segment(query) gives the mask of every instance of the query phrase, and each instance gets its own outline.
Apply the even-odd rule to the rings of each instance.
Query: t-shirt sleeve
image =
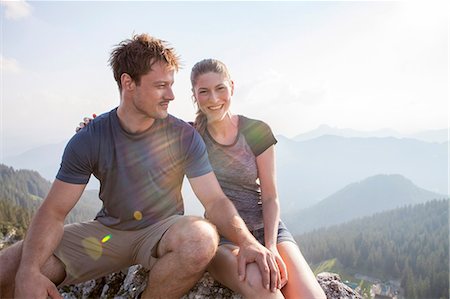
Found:
[[[87,140],[88,135],[84,132],[81,131],[73,136],[66,146],[62,158],[60,168],[56,176],[56,178],[64,182],[75,184],[88,184],[90,176],[92,172],[90,152],[91,152]]]
[[[191,178],[201,176],[213,171],[209,161],[206,146],[203,140],[200,135],[192,126],[189,130],[184,130],[184,135],[182,138],[182,147],[184,152],[185,158],[185,165],[186,177]]]
[[[241,120],[243,123],[242,128],[242,132],[247,142],[255,156],[259,156],[261,154],[271,146],[277,143],[277,141],[270,127],[265,122],[242,117]]]

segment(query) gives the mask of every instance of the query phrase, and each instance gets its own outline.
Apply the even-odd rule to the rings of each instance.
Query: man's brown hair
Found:
[[[151,70],[153,64],[157,62],[162,62],[167,63],[169,67],[175,69],[177,72],[180,67],[179,57],[175,52],[173,48],[169,47],[167,42],[153,37],[144,33],[145,34],[134,35],[131,39],[127,39],[118,44],[111,53],[109,62],[114,74],[114,77],[120,90],[122,90],[121,81],[121,75],[126,72],[139,86],[141,77],[146,74]]]

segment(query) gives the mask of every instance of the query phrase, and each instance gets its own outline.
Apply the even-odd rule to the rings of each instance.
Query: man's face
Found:
[[[162,119],[168,117],[168,106],[170,101],[174,100],[174,95],[172,90],[172,86],[174,82],[174,70],[169,67],[165,62],[156,62],[152,67],[151,71],[141,77],[140,84],[136,86],[133,97],[133,103],[135,108],[142,114],[150,118],[157,119]]]

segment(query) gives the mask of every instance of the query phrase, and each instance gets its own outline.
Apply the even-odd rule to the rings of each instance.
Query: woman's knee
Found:
[[[262,281],[262,276],[259,268],[256,263],[252,263],[247,265],[246,272],[246,278],[243,283],[243,288],[242,292],[245,297],[254,298],[271,298],[274,294],[264,287]]]

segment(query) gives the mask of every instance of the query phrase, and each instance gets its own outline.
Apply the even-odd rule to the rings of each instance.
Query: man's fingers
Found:
[[[285,286],[288,280],[288,275],[286,266],[283,260],[279,259],[277,261],[278,267],[280,271],[281,281],[281,285],[280,283],[279,289],[280,289]]]
[[[268,266],[266,258],[261,258],[263,259],[257,259],[257,263],[260,269],[262,280],[263,285],[266,289],[270,290],[270,281],[271,277],[270,276],[270,271],[271,273],[269,266]]]
[[[267,258],[267,262],[270,268],[270,290],[273,292],[275,292],[278,287],[280,283],[280,273],[276,262],[274,257],[270,255],[268,255]]]
[[[53,299],[63,299],[63,298],[58,291],[56,287],[53,283],[50,284],[48,288],[48,295]]]
[[[238,276],[240,281],[243,281],[245,279],[246,269],[246,261],[244,257],[241,256],[243,255],[238,255]]]

